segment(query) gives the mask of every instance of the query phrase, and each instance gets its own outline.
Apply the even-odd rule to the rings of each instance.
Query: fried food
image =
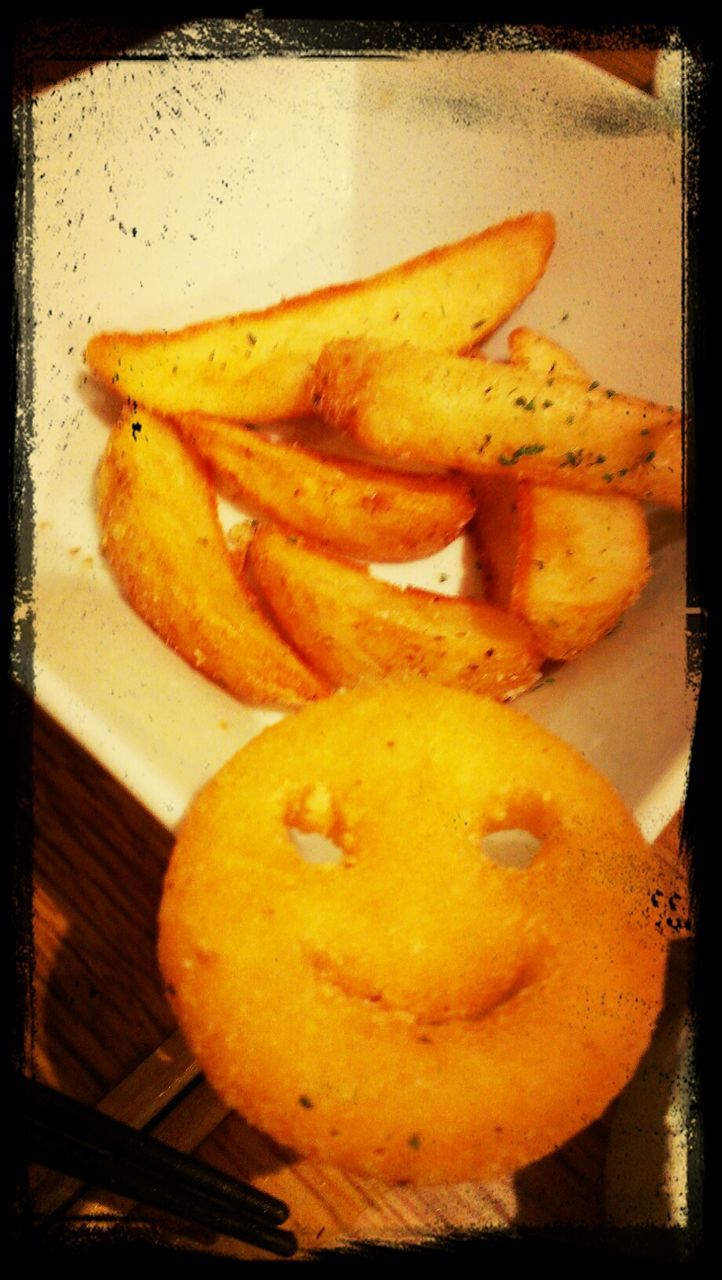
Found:
[[[271,517],[341,554],[374,561],[402,561],[427,556],[451,542],[469,521],[476,507],[468,482],[434,475],[385,470],[338,458],[330,458],[290,443],[277,443],[263,438],[254,430],[197,415],[181,415],[175,420],[232,498],[251,503]]]
[[[214,494],[203,471],[180,440],[171,425],[145,410],[126,411],[110,434],[98,475],[98,505],[102,531],[102,549],[124,594],[137,613],[192,666],[242,700],[292,707],[326,694],[330,688],[273,629],[252,592],[235,575],[216,512]]]
[[[648,528],[640,503],[619,493],[589,493],[515,480],[506,476],[479,477],[475,486],[479,505],[473,526],[490,600],[522,616],[529,623],[541,651],[550,659],[567,660],[587,648],[617,624],[623,612],[637,599],[650,575]],[[530,330],[516,330],[509,338],[511,359],[550,373],[558,368],[587,381],[587,376],[566,349]]]
[[[327,555],[298,537],[266,524],[259,526],[246,556],[253,579],[282,631],[313,666],[334,685],[350,686],[385,675],[412,673],[504,699],[529,687],[538,678],[540,659],[529,629],[522,621],[484,601],[448,597],[408,587],[404,589],[371,577],[364,567]]]
[[[628,493],[678,507],[681,498],[681,417],[678,410],[601,387],[593,381],[584,387],[577,377],[559,376],[501,362],[441,355],[409,345],[394,346],[353,338],[328,344],[318,360],[313,390],[314,406],[329,424],[346,431],[377,452],[408,461],[455,468],[474,474],[508,474],[511,467],[516,478],[605,492],[621,489]]]
[[[485,698],[414,679],[343,692],[278,723],[247,744],[200,794],[185,819],[167,872],[160,914],[160,962],[173,1007],[192,1051],[223,1100],[280,1143],[325,1162],[386,1180],[423,1182],[494,1181],[549,1153],[599,1116],[630,1078],[647,1046],[663,999],[665,947],[657,901],[675,891],[674,874],[654,858],[613,789],[580,755],[519,713]],[[482,842],[490,833],[521,828],[541,842],[528,867],[499,865]],[[319,832],[340,847],[340,864],[315,865],[301,857],[292,832]]]
[[[552,659],[566,660],[588,648],[615,626],[625,610],[637,600],[650,575],[648,527],[639,502],[621,495],[573,493],[552,486],[518,485],[519,542],[510,601],[512,610],[527,621],[542,652]]]
[[[316,359],[325,344],[342,335],[409,341],[441,351],[470,350],[484,340],[514,309],[534,287],[545,267],[554,242],[554,221],[549,213],[533,213],[513,219],[459,242],[433,250],[382,273],[355,283],[330,287],[276,304],[265,310],[247,312],[172,332],[104,333],[91,339],[85,357],[96,376],[120,395],[170,415],[192,411],[266,423],[310,414],[310,381]]]
[[[573,356],[563,347],[555,341],[540,333],[527,327],[518,327],[508,335],[509,359],[516,366],[523,365],[548,376],[559,376],[576,378],[588,384],[592,381],[590,376]]]

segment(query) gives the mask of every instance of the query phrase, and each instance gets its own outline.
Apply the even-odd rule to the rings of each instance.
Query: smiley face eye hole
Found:
[[[521,828],[505,828],[486,833],[480,840],[482,854],[497,865],[523,870],[529,868],[543,840],[528,830]]]
[[[311,865],[336,867],[342,865],[344,858],[344,851],[334,840],[319,831],[303,830],[297,827],[288,826],[286,830],[290,840],[303,860]]]

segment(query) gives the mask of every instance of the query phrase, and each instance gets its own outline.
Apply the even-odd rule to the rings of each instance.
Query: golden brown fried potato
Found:
[[[475,510],[470,486],[463,481],[426,474],[384,470],[341,459],[332,459],[292,444],[270,442],[252,430],[200,415],[182,415],[175,419],[186,436],[217,475],[230,497],[250,502],[279,521],[344,555],[379,561],[400,561],[419,558],[441,549],[461,532]]]
[[[405,460],[461,469],[471,473],[514,474],[515,478],[606,492],[619,489],[677,507],[681,501],[680,473],[675,468],[673,445],[682,436],[680,411],[600,387],[595,381],[585,386],[578,379],[548,374],[502,362],[441,355],[409,345],[394,346],[355,339],[329,343],[318,360],[313,392],[315,406],[329,424],[347,431],[373,450]],[[656,462],[658,440],[667,452]]]
[[[511,478],[494,475],[479,478],[475,485],[479,504],[474,530],[491,600],[518,613],[528,621],[543,652],[550,658],[569,659],[594,643],[617,622],[625,609],[637,599],[649,575],[649,543],[647,526],[639,503],[618,493],[595,494],[515,481]],[[521,328],[509,336],[511,360],[549,374],[559,369],[588,383],[588,377],[570,354],[558,344],[530,330]]]
[[[574,493],[560,488],[522,483],[518,486],[519,547],[511,597],[511,608],[528,622],[541,649],[550,658],[567,660],[594,643],[617,623],[623,612],[636,601],[650,575],[648,526],[639,503],[623,495]]]
[[[299,538],[267,525],[259,526],[247,556],[254,580],[286,635],[317,669],[334,684],[351,686],[384,675],[413,673],[502,699],[529,687],[538,677],[539,659],[526,624],[492,605],[472,599],[455,599],[412,588],[404,589],[370,577],[363,567],[324,554]]]
[[[103,531],[102,547],[125,596],[141,617],[192,666],[239,698],[249,702],[294,706],[329,693],[327,682],[310,671],[267,621],[253,593],[236,578],[216,514],[214,497],[205,476],[169,424],[145,410],[125,413],[110,435],[98,476],[99,513]]]
[[[563,376],[586,380],[587,386],[592,379],[572,355],[557,342],[527,327],[518,327],[508,335],[509,359],[514,365],[523,365],[549,376]]]
[[[310,413],[310,382],[317,357],[325,344],[342,335],[363,335],[395,341],[410,341],[442,351],[469,350],[485,339],[532,290],[543,271],[554,242],[554,221],[549,213],[535,213],[510,220],[454,244],[438,248],[364,281],[319,290],[268,308],[189,327],[173,333],[105,333],[92,338],[85,356],[94,373],[119,394],[168,414],[196,411],[265,423]]]

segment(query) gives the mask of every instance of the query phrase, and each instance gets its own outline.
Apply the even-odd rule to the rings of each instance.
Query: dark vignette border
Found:
[[[29,17],[15,21],[11,80],[14,108],[12,159],[15,286],[11,293],[11,413],[20,430],[10,448],[10,544],[14,575],[10,609],[23,602],[27,610],[11,649],[11,673],[28,689],[32,689],[33,620],[31,610],[33,508],[28,459],[32,436],[33,374],[31,347],[33,304],[30,284],[32,187],[32,143],[31,96],[98,61],[110,58],[146,59],[281,56],[314,58],[333,56],[399,58],[414,50],[497,50],[654,48],[681,43],[691,56],[695,74],[685,93],[685,166],[684,357],[686,418],[696,426],[687,434],[685,488],[688,519],[688,664],[690,676],[701,688],[682,837],[686,854],[702,846],[706,749],[711,729],[710,686],[717,627],[705,554],[711,539],[710,471],[704,466],[713,430],[704,393],[711,368],[712,342],[706,319],[711,313],[711,223],[716,221],[710,162],[713,108],[718,105],[716,67],[708,52],[707,32],[685,26],[631,25],[625,20],[572,28],[562,23],[519,24],[506,14],[485,11],[486,22],[423,22],[384,18],[289,18],[266,7],[234,14],[233,23],[245,20],[250,34],[242,45],[219,17],[190,48],[178,24],[205,21],[187,13],[153,18],[152,25]],[[697,1190],[692,1233],[658,1230],[604,1232],[519,1230],[477,1236],[457,1234],[416,1246],[367,1245],[312,1254],[314,1263],[418,1262],[436,1257],[444,1260],[585,1261],[591,1254],[687,1263],[702,1252],[702,1113],[705,1095],[704,1073],[698,1076],[696,1147],[691,1153],[690,1190]],[[32,1012],[32,898],[29,872],[32,846],[32,705],[12,684],[10,721],[16,802],[9,894],[17,976],[12,1010],[11,1066],[21,1066]],[[139,1233],[122,1225],[101,1237],[68,1228],[50,1238],[26,1233],[22,1174],[15,1182],[14,1233],[30,1261],[68,1260],[78,1274],[92,1268],[169,1260],[177,1273],[233,1265],[233,1260],[167,1247],[152,1231]],[[693,980],[694,1008],[698,1015],[706,999],[702,954],[708,942],[709,909],[703,870],[696,864],[693,883],[700,937]],[[705,1059],[706,1031],[698,1017],[698,1055]]]

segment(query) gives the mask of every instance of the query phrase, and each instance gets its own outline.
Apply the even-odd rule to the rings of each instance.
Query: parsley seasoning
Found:
[[[607,483],[611,483],[613,480],[613,475],[609,473],[604,473],[602,479]]]
[[[648,428],[644,428],[640,430],[640,435],[645,436],[650,434],[650,429]]]
[[[419,1149],[421,1144],[421,1140],[418,1134],[412,1134],[408,1140],[408,1144],[412,1149],[417,1150]]]
[[[516,397],[515,403],[517,406],[526,407],[527,401],[523,396]]]
[[[563,459],[559,464],[559,468],[568,466],[573,467],[577,467],[581,464],[584,454],[584,450],[581,448],[577,448],[579,449],[567,451]]]
[[[589,465],[593,466],[594,465],[600,465],[606,461],[606,455],[598,454],[596,458]]]
[[[644,461],[646,463],[650,463],[654,459],[655,455],[655,450],[651,451],[645,456]]]
[[[492,434],[487,433],[483,441],[478,447],[477,453],[481,454],[485,451],[492,439]]]
[[[600,384],[599,383],[599,382],[595,380],[590,383],[590,384],[587,391],[591,391],[598,388]]]
[[[306,1095],[299,1095],[298,1102],[300,1106],[306,1109],[313,1109],[313,1104],[310,1098]]]
[[[616,395],[616,391],[608,389],[605,392],[606,398],[610,399]]]
[[[521,457],[526,456],[534,455],[544,451],[546,445],[540,444],[521,445],[510,457],[501,454],[498,458],[499,465],[506,466],[515,465]]]
[[[247,340],[248,344],[252,347],[256,345],[257,341],[256,337],[250,330],[247,334]]]
[[[471,328],[473,329],[477,329],[481,327],[487,323],[486,317],[476,321],[472,323]]]
[[[530,399],[523,408],[527,412],[534,412],[536,409],[536,403],[534,398]]]
[[[550,401],[552,400],[545,399],[542,403],[542,407],[545,409],[552,407],[554,402]]]
[[[572,425],[574,422],[574,415],[568,415],[566,421],[566,425]]]

